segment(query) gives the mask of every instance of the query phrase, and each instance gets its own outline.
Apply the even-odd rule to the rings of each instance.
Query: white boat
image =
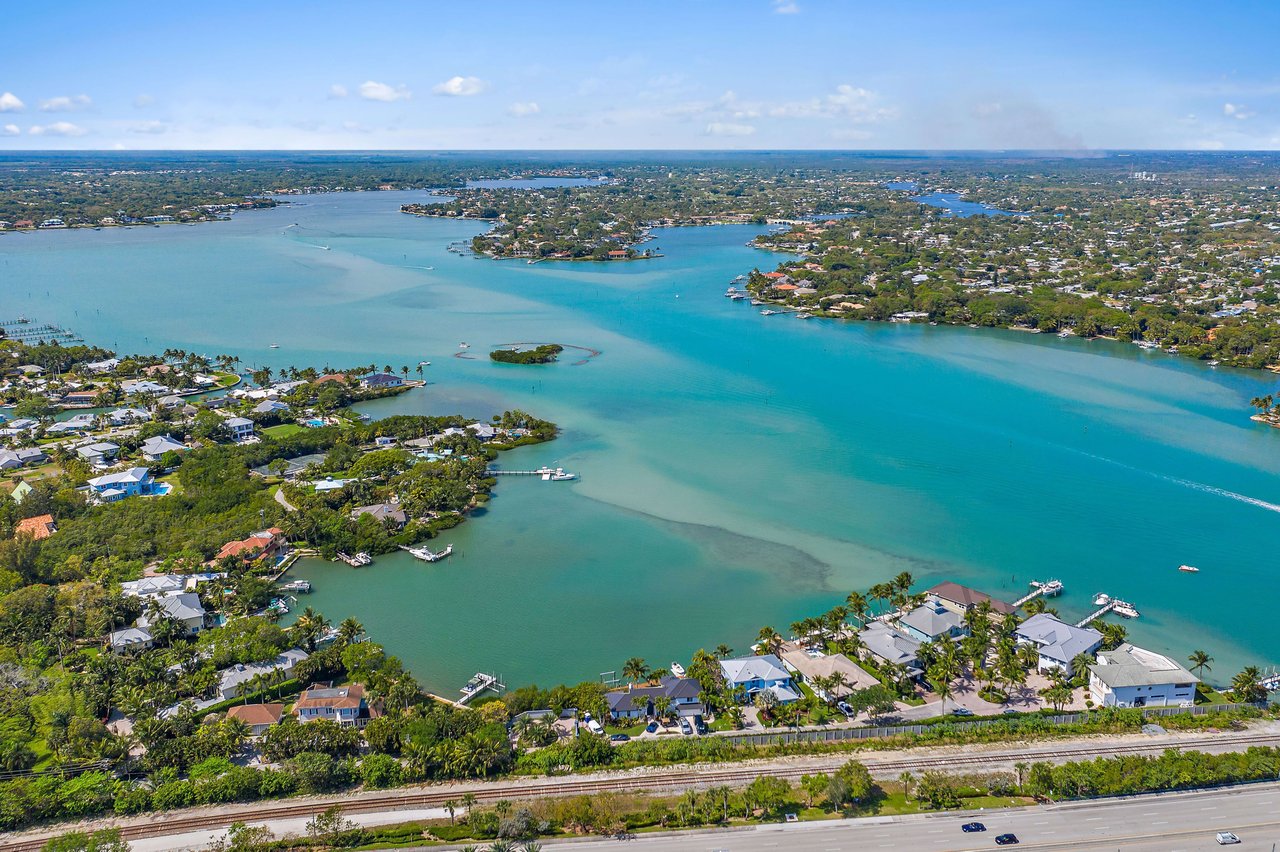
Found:
[[[780,313],[778,310],[767,309],[760,312],[761,316],[771,316]]]
[[[1100,593],[1094,599],[1093,604],[1099,607],[1109,604],[1112,600],[1110,596],[1104,593]]]
[[[1139,612],[1134,606],[1126,601],[1116,600],[1113,611],[1125,618],[1135,618],[1139,617]]]
[[[684,677],[686,673],[685,668],[677,662],[673,661],[670,664],[670,671],[677,677]]]
[[[1194,566],[1184,564],[1179,566],[1178,570],[1182,572],[1193,573],[1198,573],[1200,569]]]
[[[403,548],[416,558],[428,562],[434,562],[439,561],[451,555],[453,551],[453,545],[451,544],[439,552],[433,552],[428,547],[408,548]]]
[[[279,348],[279,344],[273,343],[271,343],[269,348],[273,349],[277,349]]]
[[[796,319],[809,319],[813,317],[812,313],[804,312],[800,312],[796,314]]]
[[[469,344],[465,342],[461,342],[458,347],[464,349],[469,348]]]
[[[561,468],[557,468],[555,472],[550,477],[550,481],[569,481],[577,479],[577,474],[565,471]]]
[[[294,580],[282,585],[281,588],[288,591],[303,593],[310,593],[312,590],[312,584],[306,580]]]

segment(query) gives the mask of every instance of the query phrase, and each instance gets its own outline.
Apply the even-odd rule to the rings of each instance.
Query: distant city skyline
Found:
[[[643,4],[493,2],[461,7],[375,0],[357,5],[329,2],[230,3],[197,7],[149,2],[111,5],[72,0],[54,6],[16,5],[3,12],[8,36],[0,69],[0,151],[43,149],[1097,149],[1280,149],[1280,69],[1273,60],[1280,4],[1256,2],[959,3],[930,0],[895,4],[817,0],[710,0]]]

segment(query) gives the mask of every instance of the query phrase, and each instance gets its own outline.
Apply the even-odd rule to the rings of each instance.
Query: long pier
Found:
[[[1053,579],[1043,582],[1031,580],[1032,591],[1010,604],[1016,609],[1037,597],[1043,595],[1047,597],[1053,597],[1061,594],[1065,587],[1060,580]]]
[[[1108,613],[1114,611],[1126,618],[1138,618],[1138,611],[1133,605],[1123,600],[1106,597],[1106,601],[1096,610],[1087,617],[1076,623],[1075,627],[1084,627]]]
[[[485,476],[536,476],[548,481],[568,481],[578,479],[576,474],[566,472],[563,468],[542,467],[536,470],[511,470],[491,468],[485,470]]]

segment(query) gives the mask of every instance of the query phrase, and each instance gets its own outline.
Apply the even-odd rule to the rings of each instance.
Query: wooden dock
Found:
[[[1062,593],[1065,587],[1060,580],[1052,579],[1044,582],[1031,581],[1032,591],[1010,604],[1015,609],[1019,608],[1038,596],[1054,597]]]
[[[462,696],[456,703],[460,706],[465,705],[476,696],[488,690],[501,694],[507,688],[498,675],[478,671],[465,686],[460,689]]]

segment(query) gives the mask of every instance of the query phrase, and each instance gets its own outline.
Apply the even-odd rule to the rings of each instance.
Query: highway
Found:
[[[914,852],[964,852],[996,849],[995,836],[1007,831],[1018,835],[1019,850],[1123,850],[1127,852],[1199,852],[1203,850],[1233,849],[1269,852],[1280,840],[1280,785],[1268,784],[1220,791],[1170,794],[961,814],[938,814],[763,826],[737,830],[707,831],[661,836],[638,835],[628,841],[604,840],[560,842],[544,841],[544,847],[580,850],[630,850],[637,852],[853,852],[880,850],[910,850]],[[1243,841],[1239,846],[1221,847],[1213,839],[1219,830],[1233,831]],[[975,820],[986,824],[986,833],[964,834],[960,825]]]

